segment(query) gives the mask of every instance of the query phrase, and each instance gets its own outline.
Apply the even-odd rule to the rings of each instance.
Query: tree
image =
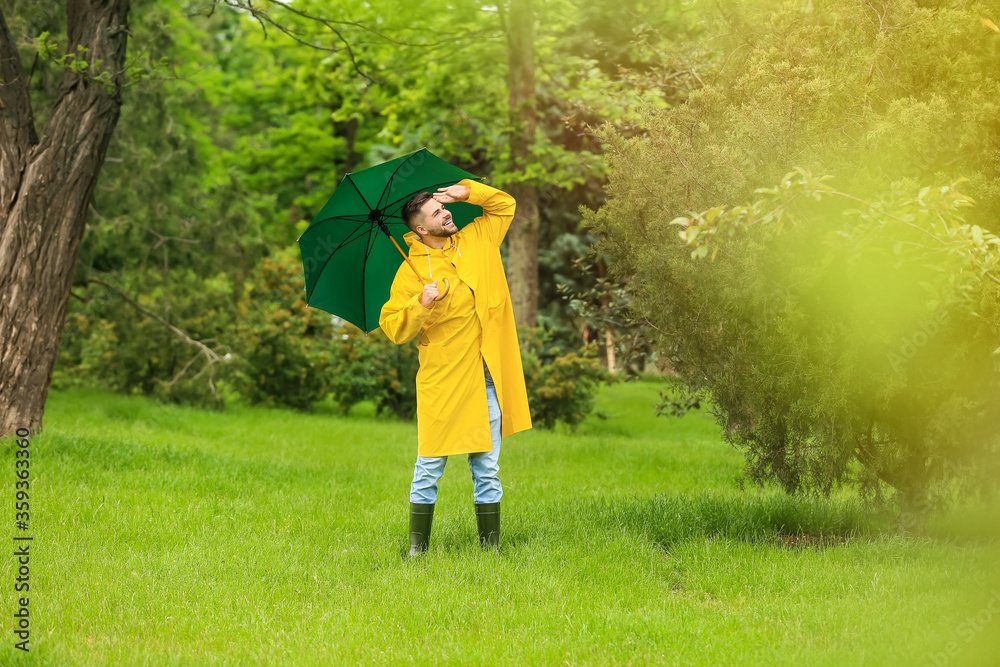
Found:
[[[22,427],[38,432],[57,354],[80,242],[83,235],[87,211],[111,135],[119,119],[124,80],[129,0],[67,0],[67,60],[58,94],[41,134],[37,133],[28,87],[28,77],[3,13],[0,8],[0,192],[0,291],[5,295],[0,304],[0,401],[5,408],[0,420],[0,435]]]
[[[998,35],[983,23],[983,5],[926,7],[913,3],[857,3],[833,1],[803,6],[785,5],[757,14],[727,3],[720,18],[732,32],[731,51],[702,73],[707,85],[674,111],[644,111],[648,140],[626,139],[607,129],[602,133],[612,169],[608,204],[587,216],[590,228],[607,236],[598,246],[612,258],[616,275],[633,277],[636,313],[647,320],[658,347],[693,394],[712,397],[724,435],[745,452],[751,477],[779,481],[786,490],[829,492],[839,483],[858,478],[867,494],[897,489],[909,516],[923,514],[932,495],[949,498],[952,478],[983,480],[996,461],[996,393],[997,283],[993,280],[1000,201],[1000,177],[995,160]],[[831,192],[812,173],[835,175]],[[974,199],[975,208],[957,210]]]

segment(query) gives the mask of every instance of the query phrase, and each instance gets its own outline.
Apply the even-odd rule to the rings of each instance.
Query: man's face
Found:
[[[432,236],[446,238],[456,233],[458,229],[452,219],[452,214],[437,200],[431,198],[423,204],[420,210],[421,217],[417,232]],[[423,228],[426,232],[421,232],[419,228]]]

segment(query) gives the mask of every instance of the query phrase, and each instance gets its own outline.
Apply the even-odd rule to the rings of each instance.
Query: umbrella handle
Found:
[[[439,293],[439,294],[434,300],[435,302],[440,300],[446,296],[450,290],[450,284],[447,279],[443,279],[445,284],[444,291]]]

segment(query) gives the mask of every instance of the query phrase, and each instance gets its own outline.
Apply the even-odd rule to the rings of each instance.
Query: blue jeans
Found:
[[[478,504],[499,502],[503,493],[501,484],[498,477],[501,442],[501,412],[494,384],[488,369],[485,369],[485,375],[492,444],[492,451],[468,454],[468,461],[474,484],[474,502]],[[443,474],[448,457],[427,457],[417,456],[410,494],[410,501],[414,503],[431,504],[437,502],[438,482]]]

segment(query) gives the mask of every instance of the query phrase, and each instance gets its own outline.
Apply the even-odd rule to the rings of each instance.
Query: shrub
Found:
[[[786,3],[758,13],[753,2],[730,17],[763,38],[738,49],[686,103],[666,111],[643,111],[644,138],[626,139],[608,128],[602,132],[611,171],[606,205],[586,215],[591,231],[604,235],[598,249],[613,259],[613,275],[633,278],[635,307],[648,321],[656,346],[695,396],[710,397],[726,437],[745,452],[751,475],[779,481],[786,490],[827,493],[839,483],[857,481],[871,497],[896,488],[905,507],[921,512],[935,485],[942,500],[955,489],[954,479],[996,466],[1000,376],[995,352],[1000,329],[996,231],[1000,204],[1000,174],[990,137],[996,135],[1000,35],[982,28],[981,5],[890,3],[872,30],[870,4],[833,1],[816,13]],[[947,184],[969,178],[960,191],[979,200],[975,210]],[[810,174],[835,174],[836,194]]]
[[[254,270],[244,296],[236,305],[239,323],[234,333],[238,391],[251,403],[305,410],[331,390],[334,376],[334,355],[331,350],[333,328],[330,314],[308,307],[302,286],[301,265],[291,254],[272,258],[264,258]]]
[[[899,491],[907,520],[917,529],[931,505],[953,499],[954,490],[989,490],[999,466],[1000,373],[996,345],[1000,330],[1000,238],[961,217],[971,202],[953,187],[923,188],[910,200],[870,202],[837,190],[804,170],[795,170],[752,205],[717,208],[674,220],[686,245],[684,257],[661,252],[657,275],[674,277],[697,270],[702,275],[696,292],[684,295],[671,281],[648,281],[651,316],[681,380],[697,398],[708,394],[727,439],[745,453],[752,478],[778,480],[787,491],[829,491],[842,481],[857,480],[868,495],[879,498],[882,483]],[[676,402],[665,409],[683,408],[687,403]]]
[[[523,365],[530,409],[533,422],[544,428],[553,429],[557,421],[562,421],[573,428],[592,412],[596,393],[601,382],[613,382],[613,376],[603,369],[596,357],[598,347],[592,343],[575,350],[554,342],[545,329],[539,328],[532,329],[522,328],[519,332]]]
[[[413,342],[397,346],[378,329],[365,336],[356,326],[345,323],[337,331],[333,348],[333,363],[336,369],[331,385],[331,391],[334,399],[345,412],[358,402],[369,400],[375,404],[376,414],[391,412],[405,420],[412,420],[416,413],[416,394],[415,383],[418,366],[418,354]]]
[[[154,317],[140,310],[119,294],[101,284],[93,283],[75,290],[64,327],[58,360],[53,376],[53,387],[100,384],[118,392],[153,396],[165,401],[221,408],[225,403],[216,383],[231,377],[231,365],[220,362],[231,349],[226,345],[233,322],[233,284],[225,273],[206,279],[196,276],[192,271],[182,269],[169,273],[170,293],[163,288],[163,275],[155,271],[137,271],[129,275],[121,290],[126,294],[136,294],[135,302],[149,313],[154,313],[208,348],[211,353],[189,343]]]

